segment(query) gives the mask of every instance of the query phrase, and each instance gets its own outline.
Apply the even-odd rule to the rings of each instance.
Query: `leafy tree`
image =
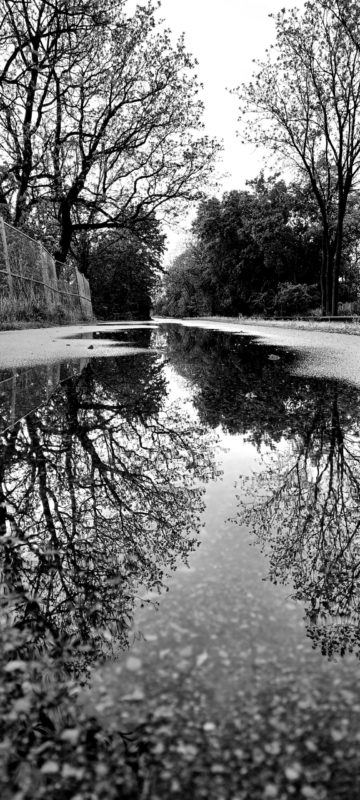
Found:
[[[209,198],[201,202],[193,226],[194,244],[173,263],[164,282],[164,295],[162,306],[163,312],[176,316],[206,313],[231,315],[250,312],[270,313],[275,309],[274,300],[280,284],[289,283],[314,285],[319,276],[321,239],[315,210],[307,206],[305,189],[296,183],[287,186],[277,175],[265,179],[262,173],[258,178],[250,182],[248,190],[227,192],[222,199]],[[316,305],[312,292],[311,305]]]
[[[193,228],[201,258],[205,279],[209,288],[212,313],[232,314],[245,309],[247,296],[251,285],[251,278],[261,262],[261,253],[246,223],[245,206],[249,193],[232,191],[224,195],[222,202],[212,197],[200,204]]]
[[[360,34],[359,27],[360,17],[359,8],[356,0],[321,0],[321,4],[323,8],[332,11],[337,20],[342,24],[346,32],[355,46],[359,49],[360,45]]]
[[[252,191],[252,210],[249,214],[249,224],[263,254],[265,281],[274,288],[278,282],[304,283],[313,284],[319,278],[320,264],[319,254],[320,248],[320,239],[318,227],[318,218],[306,186],[298,182],[293,182],[287,185],[280,175],[276,174],[265,179],[262,172],[256,179],[247,183]]]
[[[83,270],[88,272],[93,303],[93,309],[96,316],[106,318],[127,318],[149,319],[153,296],[162,270],[161,259],[163,253],[165,237],[161,234],[159,223],[148,218],[140,236],[134,234],[110,232],[98,235],[89,250]]]
[[[212,170],[218,145],[201,134],[202,104],[198,96],[199,85],[194,74],[194,62],[185,49],[182,38],[173,48],[168,32],[159,27],[155,17],[156,9],[151,1],[145,6],[138,6],[131,17],[127,13],[125,0],[100,2],[92,0],[80,4],[74,0],[2,0],[0,46],[2,61],[0,68],[0,151],[2,155],[2,200],[7,203],[16,224],[43,227],[52,234],[54,254],[60,262],[65,260],[76,237],[85,231],[124,229],[137,233],[158,208],[165,207],[169,213],[175,211],[179,203],[199,196],[199,184],[203,185]]]
[[[26,3],[21,0],[4,0],[1,4],[1,39],[0,93],[2,112],[1,120],[2,180],[2,202],[7,203],[11,210],[14,224],[18,224],[40,200],[39,195],[49,180],[48,165],[44,158],[53,146],[53,124],[60,111],[60,103],[64,95],[72,92],[69,77],[71,72],[78,69],[80,63],[90,57],[95,35],[101,37],[101,30],[106,21],[106,7],[102,13],[99,5],[91,0],[80,5],[72,1],[58,0]],[[56,122],[61,126],[61,120],[59,115]]]
[[[169,269],[165,272],[161,284],[161,288],[155,302],[155,309],[157,313],[178,317],[185,316],[195,316],[202,313],[211,313],[211,288],[204,273],[201,257],[195,245],[190,245],[180,255],[176,256]]]
[[[303,15],[295,9],[288,13],[283,9],[276,17],[276,50],[268,54],[266,62],[258,64],[259,70],[251,83],[237,90],[243,113],[254,115],[245,137],[256,144],[265,146],[294,165],[309,182],[320,212],[323,241],[323,258],[321,284],[323,311],[337,315],[339,278],[342,268],[344,225],[348,204],[360,166],[360,105],[359,50],[331,5],[316,0],[306,3]]]

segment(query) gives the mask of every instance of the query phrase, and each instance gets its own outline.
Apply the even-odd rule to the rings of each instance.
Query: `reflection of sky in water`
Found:
[[[172,401],[179,400],[186,406],[187,410],[191,409],[193,412],[193,406],[191,400],[192,391],[188,381],[182,376],[177,373],[169,364],[165,364],[163,372],[167,383],[167,402],[171,403]]]

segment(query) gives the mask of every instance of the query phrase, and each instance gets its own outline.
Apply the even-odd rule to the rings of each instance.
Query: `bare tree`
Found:
[[[309,182],[318,206],[323,235],[323,263],[321,279],[322,303],[323,312],[337,314],[339,278],[341,274],[344,224],[350,195],[354,188],[360,167],[360,54],[353,37],[349,34],[335,10],[318,0],[306,3],[303,16],[296,10],[280,12],[276,17],[276,47],[268,53],[265,63],[258,63],[258,70],[251,83],[235,90],[239,96],[242,112],[254,115],[244,137],[258,145],[264,145],[282,158],[287,160],[305,175]]]
[[[62,94],[69,92],[69,81],[64,79],[91,51],[89,46],[90,34],[99,29],[100,17],[96,18],[96,5],[92,2],[86,2],[80,7],[78,3],[61,0],[33,0],[29,3],[24,0],[3,0],[0,5],[1,13],[0,56],[1,60],[0,81],[0,136],[2,159],[2,199],[9,204],[14,223],[19,224],[38,200],[39,193],[47,178],[44,165],[44,154],[52,142],[52,131],[47,120],[56,114],[56,84],[60,74],[63,78]]]
[[[53,228],[55,256],[64,262],[76,234],[100,229],[138,227],[161,207],[174,212],[180,202],[197,198],[213,168],[218,145],[202,135],[202,104],[198,97],[199,85],[194,71],[195,61],[187,54],[182,39],[173,47],[169,32],[158,26],[152,2],[137,8],[132,16],[127,16],[125,0],[102,3],[92,0],[80,5],[74,0],[1,0],[3,22],[0,42],[3,58],[0,80],[0,101],[3,113],[0,119],[0,149],[3,155],[2,190],[16,224],[34,219],[47,230]]]

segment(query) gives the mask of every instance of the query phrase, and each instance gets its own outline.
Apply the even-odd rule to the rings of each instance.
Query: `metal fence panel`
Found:
[[[41,243],[33,239],[4,221],[0,214],[0,295],[12,297],[17,300],[30,298],[41,303],[45,302],[46,307],[50,309],[59,304],[75,312],[81,311],[84,318],[91,319],[93,315],[89,282],[77,269],[74,264],[59,264],[59,279],[57,275],[56,262],[52,256]]]

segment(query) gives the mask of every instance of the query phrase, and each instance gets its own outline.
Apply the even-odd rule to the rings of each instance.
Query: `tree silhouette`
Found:
[[[324,395],[317,397],[317,405],[304,428],[302,434],[298,433],[285,449],[272,456],[267,467],[256,479],[242,504],[241,519],[246,519],[259,543],[269,558],[269,577],[274,583],[292,584],[294,598],[304,603],[307,632],[315,646],[320,646],[323,654],[329,656],[354,652],[360,658],[360,522],[358,513],[360,497],[360,425],[355,414],[351,414],[343,401],[340,387],[332,384]],[[354,392],[358,403],[358,393]]]
[[[47,405],[22,420],[7,436],[1,450],[3,606],[17,627],[31,630],[33,639],[28,644],[53,648],[54,657],[60,657],[71,644],[71,658],[67,666],[78,674],[92,661],[109,653],[115,646],[126,647],[135,603],[148,591],[160,591],[169,572],[196,546],[205,481],[216,472],[211,447],[214,437],[208,438],[203,427],[188,418],[177,405],[164,406],[165,383],[157,356],[150,354],[120,360],[117,382],[110,381],[112,366],[109,359],[88,366],[80,376],[67,380]]]
[[[249,83],[235,90],[239,97],[241,114],[246,115],[248,122],[244,135],[247,140],[265,147],[291,164],[309,182],[321,222],[323,245],[323,259],[320,282],[323,312],[337,315],[339,285],[343,263],[344,228],[350,199],[360,167],[360,134],[359,53],[358,44],[351,33],[357,28],[358,14],[352,15],[351,11],[356,4],[347,5],[346,13],[339,18],[339,9],[327,2],[314,2],[308,1],[302,14],[298,9],[282,10],[274,16],[276,29],[276,44],[267,52],[264,62],[256,62],[257,69]],[[351,22],[350,26],[343,21]]]
[[[294,597],[305,604],[307,632],[328,656],[350,650],[360,656],[360,525],[358,510],[360,498],[360,430],[359,415],[360,395],[357,388],[332,381],[292,374],[287,369],[296,366],[296,358],[282,349],[278,350],[279,361],[269,359],[269,347],[253,343],[249,337],[237,337],[214,331],[197,331],[170,326],[168,335],[169,347],[173,363],[193,387],[194,403],[203,422],[214,427],[221,425],[226,432],[239,433],[255,445],[264,460],[261,471],[250,483],[244,479],[241,488],[240,520],[249,524],[257,540],[269,557],[269,576],[272,581],[292,584]]]

